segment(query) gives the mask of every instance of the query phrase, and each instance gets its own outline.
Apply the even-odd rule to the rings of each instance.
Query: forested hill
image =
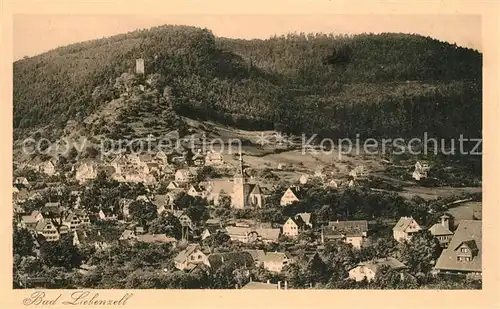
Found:
[[[422,36],[390,33],[376,35],[336,36],[324,34],[294,34],[262,40],[241,40],[215,37],[209,30],[183,26],[163,26],[58,48],[37,56],[14,62],[14,126],[16,138],[42,127],[63,128],[69,120],[80,120],[96,111],[100,106],[119,96],[115,87],[117,78],[126,72],[133,72],[136,58],[145,58],[147,74],[157,73],[163,82],[161,86],[168,88],[168,97],[167,104],[179,115],[210,120],[233,126],[249,129],[272,129],[295,133],[316,133],[333,137],[360,135],[364,137],[413,136],[426,132],[442,137],[459,135],[481,136],[482,74],[482,56],[479,52]]]

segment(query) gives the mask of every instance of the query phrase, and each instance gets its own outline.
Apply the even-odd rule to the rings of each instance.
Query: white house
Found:
[[[174,264],[177,269],[181,270],[188,269],[199,264],[207,264],[208,262],[207,256],[202,252],[200,246],[197,244],[190,244],[174,258]]]
[[[396,241],[400,242],[404,240],[410,241],[411,237],[411,236],[422,229],[418,223],[411,217],[401,217],[397,223],[393,228],[393,236]]]
[[[194,176],[189,169],[181,169],[177,170],[174,176],[175,177],[175,181],[179,183],[187,183],[192,181],[193,179],[194,181]]]
[[[368,281],[374,280],[377,274],[377,272],[380,268],[380,266],[385,265],[389,266],[392,270],[402,270],[407,269],[405,265],[396,259],[391,257],[386,257],[388,258],[383,258],[365,262],[360,263],[354,267],[349,270],[349,279],[357,281],[361,281],[365,279]]]
[[[291,204],[294,202],[299,201],[302,196],[302,192],[300,188],[301,187],[290,187],[286,190],[281,198],[280,203],[281,206],[286,206]]]

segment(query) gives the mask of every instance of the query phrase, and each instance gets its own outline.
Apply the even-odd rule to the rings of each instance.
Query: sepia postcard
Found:
[[[498,5],[493,2],[419,2],[403,4],[376,2],[285,2],[159,2],[143,1],[100,4],[80,3],[81,9],[64,3],[23,5],[11,1],[2,36],[9,45],[2,63],[3,79],[4,116],[2,171],[4,289],[7,307],[91,307],[116,306],[156,308],[227,307],[399,307],[411,302],[411,307],[465,307],[492,308],[500,304],[494,290],[498,289],[498,182],[496,123],[498,112],[498,37],[493,31]]]

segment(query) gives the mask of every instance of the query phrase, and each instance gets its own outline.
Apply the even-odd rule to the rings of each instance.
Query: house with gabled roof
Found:
[[[206,190],[205,192],[205,188],[204,188],[198,184],[191,184],[187,191],[187,195],[189,195],[193,197],[204,197]]]
[[[15,185],[14,188],[13,197],[14,201],[19,202],[24,202],[29,199],[30,195],[30,193],[28,189],[24,187],[20,188],[19,189],[18,185]],[[17,192],[15,192],[16,190],[17,188]]]
[[[295,215],[295,218],[299,218],[298,217],[303,221],[304,221],[305,225],[309,228],[313,228],[313,221],[312,214],[310,213],[299,213]]]
[[[119,240],[137,240],[138,238],[138,237],[134,231],[130,229],[125,229],[127,230],[124,230],[119,238]]]
[[[263,258],[263,267],[268,270],[272,272],[280,273],[282,270],[284,266],[292,264],[294,261],[292,257],[289,253],[283,252],[267,252]]]
[[[290,237],[294,237],[298,236],[300,232],[304,229],[305,229],[305,222],[299,217],[301,216],[298,216],[294,218],[293,217],[289,217],[282,227],[283,235]]]
[[[254,263],[256,267],[260,267],[263,263],[266,255],[265,251],[256,249],[247,249],[249,250],[244,250],[244,252],[248,252],[252,257],[254,261]]]
[[[142,234],[137,236],[137,242],[148,243],[167,244],[171,244],[174,248],[177,244],[177,240],[175,238],[167,236],[164,234]]]
[[[80,163],[76,170],[75,175],[75,179],[81,183],[83,183],[92,179],[96,178],[98,173],[97,166],[90,161],[85,161]]]
[[[480,275],[482,272],[482,223],[478,220],[462,220],[459,224],[447,248],[443,250],[435,265],[435,270],[439,273],[458,274],[465,275],[469,274],[474,275]]]
[[[434,224],[429,230],[432,235],[439,241],[440,245],[444,248],[446,248],[451,240],[453,233],[449,228],[449,221],[450,217],[448,215],[444,214],[440,217],[441,221],[442,222]]]
[[[396,241],[400,242],[404,240],[408,241],[410,240],[412,235],[418,232],[423,229],[420,226],[412,216],[408,217],[404,216],[406,217],[401,217],[394,227],[393,228],[393,236]]]
[[[111,211],[107,210],[100,209],[98,213],[98,217],[102,220],[116,220],[117,218],[117,216],[116,215],[111,213]]]
[[[180,252],[174,259],[174,264],[177,269],[182,270],[189,269],[190,264],[198,265],[196,264],[207,264],[208,262],[207,256],[201,251],[201,247],[197,244],[189,244],[185,249]]]
[[[168,212],[171,212],[173,216],[174,216],[179,219],[180,222],[183,227],[187,227],[192,228],[193,226],[193,222],[191,218],[182,210],[171,210]]]
[[[166,194],[156,194],[158,195],[154,195],[151,201],[157,208],[157,212],[159,216],[160,215],[165,211],[172,208],[169,202],[169,196]]]
[[[181,169],[177,170],[174,176],[176,182],[181,183],[188,183],[193,181],[195,177],[191,171],[190,169]]]
[[[366,239],[369,228],[368,227],[368,221],[364,220],[340,221],[329,221],[328,227],[324,227],[322,231],[322,237],[324,238],[343,241],[344,243],[351,244],[355,248],[360,249],[364,243]]]
[[[430,167],[427,161],[417,161],[415,164],[415,168],[412,174],[412,177],[417,181],[427,177]]]
[[[203,231],[201,234],[201,240],[204,240],[212,235],[217,234],[215,233],[219,232],[219,228],[212,226],[207,226]]]
[[[30,183],[26,177],[16,177],[14,181],[14,184],[18,184],[22,185],[26,187],[30,186]]]
[[[281,198],[280,203],[281,206],[286,206],[298,201],[303,197],[304,193],[303,191],[300,187],[296,186],[291,186],[286,190]]]
[[[45,217],[49,217],[56,218],[60,217],[61,215],[64,211],[64,209],[59,202],[47,202],[44,206],[40,211]]]
[[[55,161],[51,160],[50,160],[43,162],[37,166],[40,172],[45,174],[49,176],[52,176],[57,174],[56,165],[55,166]]]
[[[80,226],[81,222],[79,217],[76,213],[72,211],[68,211],[65,215],[62,220],[62,224],[66,225],[68,227],[70,231],[74,231]]]
[[[91,246],[98,250],[104,250],[110,247],[109,242],[102,236],[100,231],[86,230],[78,229],[73,232],[73,245],[78,247],[83,246]]]
[[[60,233],[56,226],[51,219],[46,218],[42,218],[42,219],[38,221],[36,227],[35,226],[35,231],[37,235],[42,235],[46,241],[58,241],[60,238]]]
[[[166,187],[167,190],[171,190],[182,189],[182,188],[179,183],[175,181],[171,181]]]
[[[227,226],[225,228],[226,232],[232,241],[239,241],[245,243],[249,243],[253,242],[260,241],[267,243],[277,242],[280,234],[280,229],[270,228],[261,228],[247,227]]]
[[[215,271],[224,265],[230,265],[234,267],[253,267],[254,263],[255,263],[251,255],[247,252],[243,251],[244,252],[235,252],[219,253],[215,253],[208,255],[207,260],[207,265],[214,271]]]
[[[165,152],[164,152],[160,150],[155,155],[154,159],[156,162],[166,165],[164,164],[168,164],[168,157]]]
[[[30,231],[34,231],[39,221],[43,219],[43,215],[38,211],[33,211],[30,215],[24,216],[21,217],[20,224],[19,222],[20,227],[27,229]]]
[[[385,258],[375,259],[370,261],[362,262],[358,264],[354,267],[349,270],[349,279],[357,281],[361,281],[365,280],[370,281],[374,280],[381,266],[387,266],[394,270],[402,271],[408,269],[405,265],[396,259],[392,257],[387,257]]]
[[[205,160],[205,165],[210,166],[224,165],[224,160],[222,154],[218,152],[210,152],[210,151],[205,155],[204,162]]]

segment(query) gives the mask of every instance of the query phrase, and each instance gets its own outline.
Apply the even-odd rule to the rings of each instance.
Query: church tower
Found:
[[[244,184],[245,182],[245,180],[243,172],[243,161],[241,151],[239,154],[239,158],[238,167],[233,179],[234,184]]]
[[[245,200],[247,195],[245,191],[248,187],[245,183],[246,181],[244,175],[243,165],[243,161],[241,151],[240,153],[238,167],[233,179],[233,190],[231,198],[232,203],[232,207],[241,209],[245,208]]]

